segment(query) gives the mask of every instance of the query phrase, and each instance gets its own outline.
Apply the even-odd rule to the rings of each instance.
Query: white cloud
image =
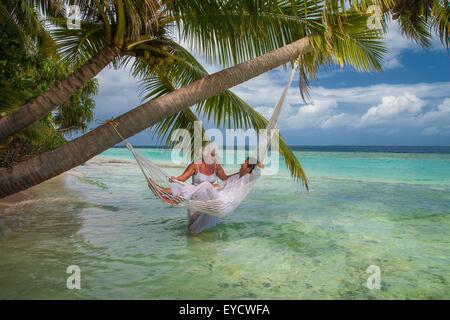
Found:
[[[97,77],[99,84],[99,93],[95,98],[97,107],[96,107],[95,111],[99,118],[105,118],[119,115],[137,106],[142,102],[138,94],[139,80],[131,77],[129,68],[120,69],[116,70],[112,68],[109,68],[102,71]]]
[[[450,82],[436,82],[434,83],[399,84],[389,84],[385,83],[367,86],[340,88],[333,89],[317,86],[311,88],[311,102],[305,105],[301,99],[298,87],[294,84],[288,94],[279,124],[281,130],[299,130],[309,128],[327,130],[335,128],[346,128],[364,130],[380,130],[386,132],[399,129],[392,127],[414,127],[425,135],[437,134],[444,131],[449,133],[450,113]],[[104,119],[121,114],[140,104],[140,100],[137,90],[139,81],[130,77],[128,69],[117,70],[107,69],[99,73],[100,93],[97,98],[96,118]],[[278,68],[231,89],[252,106],[260,106],[256,109],[267,118],[271,116],[273,109],[286,85],[289,71]],[[384,63],[386,68],[396,68],[401,66],[401,54],[407,50],[417,50],[418,46],[409,40],[403,38],[398,27],[394,25],[387,36],[387,44],[390,53]],[[207,65],[210,72],[217,71],[220,67]],[[341,73],[341,69],[327,71],[331,74]],[[321,77],[327,77],[326,72]]]
[[[383,69],[386,70],[399,68],[403,67],[403,64],[400,62],[399,57],[394,56],[390,55],[387,55],[383,63]]]
[[[288,103],[284,105],[278,124],[279,127],[285,130],[290,130],[320,127],[323,121],[329,118],[333,114],[334,110],[337,106],[337,102],[334,100],[317,100],[312,103],[303,105],[299,107],[294,107]],[[263,115],[267,119],[269,119],[273,113],[274,107],[259,107],[254,108]]]
[[[404,66],[401,62],[401,57],[404,52],[410,50],[416,51],[425,50],[415,42],[403,36],[401,32],[401,29],[397,21],[392,21],[389,27],[388,31],[384,37],[386,46],[388,51],[384,58],[383,64],[383,68],[386,70],[400,68]],[[434,35],[431,41],[431,50],[443,50],[443,47],[438,37]]]
[[[380,98],[384,96],[401,96],[408,92],[413,93],[417,97],[421,99],[438,99],[448,97],[448,92],[450,92],[450,82],[436,82],[434,83],[397,84],[380,84],[363,87],[351,87],[335,89],[331,89],[322,87],[313,87],[311,90],[311,95],[313,99],[326,97],[335,99],[341,103],[358,104],[365,103],[374,105],[380,103]]]
[[[369,108],[365,114],[361,118],[357,126],[367,127],[370,126],[376,126],[382,124],[399,123],[411,120],[411,116],[413,119],[417,114],[421,112],[426,103],[421,99],[410,93],[399,96],[386,96],[382,98],[382,101],[379,105]]]
[[[332,115],[334,111],[333,111],[337,106],[336,100],[329,99],[325,100],[316,100],[310,104],[304,105],[297,109],[297,111],[290,115],[288,114],[284,119],[283,124],[286,125],[286,129],[305,128],[311,128],[320,126],[323,121],[324,121]]]
[[[345,113],[341,113],[332,116],[325,120],[321,123],[320,127],[326,129],[343,127],[347,127],[351,126],[357,121],[358,117],[355,115]]]
[[[440,130],[436,127],[430,127],[426,128],[422,130],[422,134],[427,135],[432,135],[439,134],[440,132]]]
[[[427,112],[417,118],[417,124],[423,126],[427,126],[431,125],[431,127],[426,128],[421,132],[426,135],[431,135],[438,134],[442,132],[449,132],[450,127],[449,122],[450,124],[450,98],[447,98],[442,101],[442,103],[437,106],[437,108]]]
[[[399,24],[396,22],[392,22],[389,26],[388,31],[384,37],[386,46],[388,51],[384,58],[383,67],[385,69],[392,69],[396,68],[403,67],[400,61],[402,52],[408,50],[415,48],[416,46],[413,42],[409,40],[402,36]]]
[[[448,132],[450,120],[450,98],[445,99],[436,107],[434,103],[427,102],[411,94],[406,94],[396,97],[388,96],[382,98],[382,102],[379,105],[369,108],[367,112],[356,122],[354,126],[359,128],[370,127],[382,128],[384,130],[388,130],[394,128],[422,128],[422,134],[427,135],[435,135],[444,132]],[[424,108],[428,105],[427,109]]]
[[[261,107],[255,107],[255,110],[258,112],[268,120],[269,120],[274,110],[274,108],[270,107],[263,106]]]
[[[337,89],[330,89],[322,87],[311,87],[311,103],[303,104],[297,88],[291,88],[279,121],[279,127],[283,130],[300,130],[308,128],[326,129],[343,128],[366,130],[380,130],[385,133],[398,131],[402,128],[419,128],[425,135],[436,134],[444,130],[449,131],[446,127],[450,121],[450,82],[439,82],[435,83],[399,84],[381,84],[364,87],[352,87]],[[280,77],[272,78],[268,75],[264,75],[233,89],[251,105],[260,105],[257,110],[267,118],[271,116],[274,106],[278,100],[284,87],[285,83],[279,81]]]
[[[438,107],[438,110],[442,112],[450,112],[450,98],[446,98]]]
[[[417,97],[424,100],[448,98],[450,90],[450,82],[436,82],[432,83],[398,84],[390,84],[384,83],[375,85],[355,87],[337,88],[332,89],[319,86],[315,86],[311,87],[311,100],[336,100],[340,105],[344,104],[361,105],[361,104],[373,106],[379,104],[383,96],[401,96],[408,92],[413,93]],[[266,73],[242,84],[233,88],[232,91],[238,95],[252,106],[271,107],[276,104],[284,89],[288,79],[289,71],[279,70]],[[297,84],[293,84],[286,99],[286,104],[297,105],[302,103]]]
[[[130,74],[130,68],[129,67],[116,70],[112,68],[107,68],[102,71],[97,77],[99,81],[101,89],[106,93],[111,94],[121,90],[124,88],[132,88],[136,90],[137,86],[138,80],[133,78]]]

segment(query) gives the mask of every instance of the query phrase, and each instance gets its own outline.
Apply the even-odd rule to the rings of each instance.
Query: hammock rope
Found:
[[[124,138],[117,128],[119,122],[112,118],[105,122],[110,125],[121,139],[126,142],[125,146],[133,156],[148,184],[148,187],[155,196],[171,206],[187,206],[195,211],[207,213],[215,216],[222,217],[234,211],[245,198],[255,184],[257,176],[249,181],[241,181],[242,179],[237,179],[237,181],[230,183],[225,182],[224,186],[220,192],[220,197],[209,200],[195,200],[195,197],[188,200],[180,196],[175,196],[166,191],[170,186],[168,181],[185,187],[187,184],[181,181],[170,179],[170,175],[158,165],[136,152],[132,145]],[[273,129],[275,129],[290,87],[294,77],[296,67],[298,64],[298,59],[292,68],[287,84],[280,98],[275,107],[266,127],[267,135],[264,142],[260,144],[260,148],[258,151],[258,160],[262,163],[266,155],[272,139],[274,135]]]

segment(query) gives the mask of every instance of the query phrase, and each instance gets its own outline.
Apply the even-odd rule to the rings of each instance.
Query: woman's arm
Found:
[[[216,173],[217,177],[223,181],[226,181],[228,178],[229,177],[225,172],[222,166],[218,164],[216,166]]]
[[[170,177],[169,180],[171,179],[175,179],[179,181],[185,182],[188,179],[194,174],[195,174],[195,168],[194,164],[190,164],[180,176],[176,177]]]

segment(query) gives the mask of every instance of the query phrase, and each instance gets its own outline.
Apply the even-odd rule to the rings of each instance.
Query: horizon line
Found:
[[[428,147],[432,148],[435,147],[442,148],[442,147],[446,148],[450,147],[450,145],[381,145],[383,144],[378,145],[376,144],[372,145],[370,144],[366,145],[360,144],[362,145],[356,145],[333,144],[315,145],[311,144],[311,145],[292,144],[288,144],[289,147]],[[153,145],[137,144],[133,144],[134,147],[138,147],[161,148],[170,148],[170,146],[160,145]],[[125,147],[125,145],[116,145],[112,147]],[[238,146],[240,148],[245,147],[247,146]],[[252,146],[250,147],[254,147],[256,146]]]

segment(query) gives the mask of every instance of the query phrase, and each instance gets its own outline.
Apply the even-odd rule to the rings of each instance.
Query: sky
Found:
[[[283,137],[289,145],[420,145],[428,146],[450,145],[450,55],[442,46],[439,40],[435,39],[431,48],[425,50],[409,40],[403,38],[397,25],[392,24],[386,37],[386,44],[389,53],[384,57],[382,73],[364,73],[358,72],[349,67],[342,69],[335,67],[320,71],[317,79],[311,82],[311,97],[307,104],[303,103],[298,88],[298,77],[294,80],[281,115],[278,126]],[[138,80],[132,78],[127,69],[117,70],[108,67],[97,76],[100,86],[99,94],[95,98],[96,104],[95,119],[104,120],[117,116],[142,103],[138,90]],[[269,117],[288,80],[289,70],[278,68],[231,89],[263,115]],[[136,145],[155,145],[157,141],[147,129],[129,140]],[[219,70],[220,66],[204,64],[210,73]],[[93,128],[99,124],[93,122],[90,127]],[[202,56],[197,57],[203,62]]]

